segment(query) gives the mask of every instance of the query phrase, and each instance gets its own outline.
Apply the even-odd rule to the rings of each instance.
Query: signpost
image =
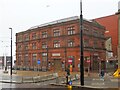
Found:
[[[39,67],[41,62],[39,58],[37,62],[38,66],[38,70],[39,72]]]
[[[37,64],[40,65],[41,61],[39,60],[38,59]]]

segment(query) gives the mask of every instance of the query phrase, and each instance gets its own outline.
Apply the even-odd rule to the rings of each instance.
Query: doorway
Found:
[[[62,71],[62,64],[61,59],[54,59],[54,71]]]

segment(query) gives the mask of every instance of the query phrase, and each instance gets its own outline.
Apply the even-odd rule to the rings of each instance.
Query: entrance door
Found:
[[[62,66],[61,59],[54,59],[54,70],[57,71],[62,71]]]

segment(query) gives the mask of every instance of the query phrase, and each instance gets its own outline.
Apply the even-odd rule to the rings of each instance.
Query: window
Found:
[[[21,42],[22,40],[22,35],[19,35],[17,38],[18,42]]]
[[[24,37],[25,41],[29,40],[29,35],[27,34],[25,34],[25,39]]]
[[[67,28],[68,32],[68,35],[72,35],[76,33],[75,32],[74,27],[69,27]]]
[[[37,64],[37,54],[33,53],[35,54],[32,54],[32,62],[33,66],[36,66]]]
[[[83,32],[86,34],[90,34],[89,29],[86,27],[85,26]]]
[[[36,43],[32,43],[32,49],[36,49],[37,48]]]
[[[59,40],[55,40],[54,43],[54,48],[56,48],[60,47],[60,41]]]
[[[22,55],[18,55],[18,65],[22,65],[21,64]]]
[[[47,38],[47,32],[45,31],[46,32],[42,32],[42,38]]]
[[[47,43],[45,42],[42,43],[42,47],[43,49],[47,48]]]
[[[29,63],[28,58],[28,54],[25,54],[24,59],[24,64],[26,67]]]
[[[84,39],[84,47],[88,47],[89,45],[89,39]]]
[[[24,47],[25,50],[28,50],[28,44],[25,44]]]
[[[42,54],[43,57],[46,57],[47,55],[46,51],[45,53],[44,51]]]
[[[44,52],[43,51],[42,56],[43,65],[47,65],[46,64],[45,62],[47,61],[47,54],[48,53]]]
[[[94,47],[98,47],[98,43],[96,39],[94,42]]]
[[[105,47],[105,43],[103,42],[101,42],[101,46],[104,48]],[[110,43],[109,46],[110,48]]]
[[[73,40],[69,40],[68,43],[68,47],[73,47],[74,45],[74,41]]]
[[[18,51],[22,50],[22,45],[18,45]]]
[[[60,30],[54,30],[54,37],[59,36],[60,36]]]
[[[97,31],[95,31],[94,30],[93,35],[98,37],[99,36]]]
[[[34,33],[33,32],[32,37],[33,40],[36,39],[36,33]]]

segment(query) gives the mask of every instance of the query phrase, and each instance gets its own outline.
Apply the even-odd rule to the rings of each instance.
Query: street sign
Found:
[[[39,60],[38,59],[37,64],[40,64],[42,62]]]
[[[71,64],[72,64],[72,58],[69,58],[68,63]]]
[[[90,63],[90,60],[85,61],[88,63]]]

